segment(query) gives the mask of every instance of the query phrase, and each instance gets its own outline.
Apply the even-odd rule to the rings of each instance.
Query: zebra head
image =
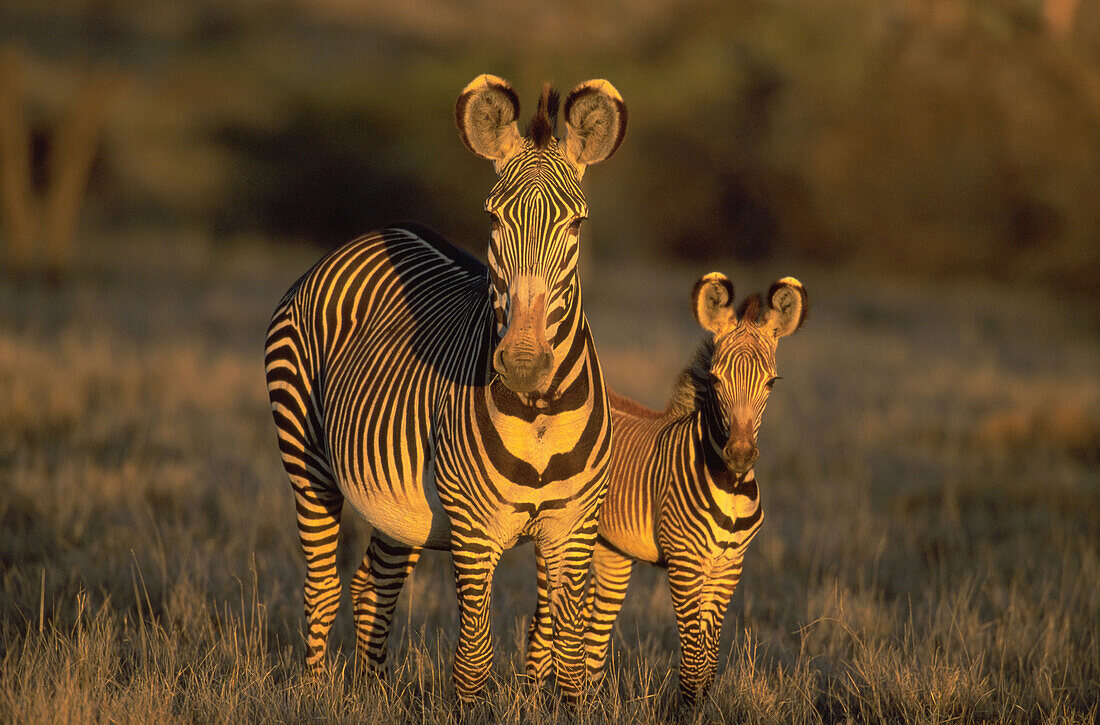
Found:
[[[809,308],[806,290],[796,278],[786,277],[774,283],[768,292],[766,311],[759,295],[748,296],[735,313],[733,306],[734,288],[727,276],[711,272],[696,283],[692,297],[695,316],[701,326],[714,334],[714,346],[710,364],[711,402],[717,410],[720,428],[728,431],[725,441],[716,441],[726,466],[735,473],[744,474],[752,468],[759,455],[756,443],[761,420],[772,386],[778,379],[775,354],[779,338],[792,334],[800,327]]]
[[[590,80],[575,87],[564,103],[565,135],[560,141],[555,137],[558,97],[548,84],[544,85],[536,113],[524,135],[518,130],[519,100],[511,85],[496,76],[480,75],[463,90],[456,107],[456,122],[463,141],[474,153],[492,161],[499,178],[484,204],[490,216],[491,234],[488,257],[498,342],[491,362],[507,388],[517,393],[545,392],[582,319],[577,271],[579,229],[589,210],[578,183],[587,166],[608,159],[619,147],[626,130],[626,108],[617,90],[605,80]]]

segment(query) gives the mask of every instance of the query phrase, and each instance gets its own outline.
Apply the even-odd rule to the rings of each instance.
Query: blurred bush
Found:
[[[56,104],[67,81],[92,64],[112,63],[142,79],[111,122],[95,199],[100,225],[189,226],[226,238],[255,232],[330,246],[388,220],[414,217],[480,252],[486,224],[479,210],[493,179],[487,165],[470,157],[455,136],[450,110],[459,89],[484,70],[512,79],[529,114],[541,79],[554,77],[564,89],[587,77],[608,77],[621,90],[631,111],[627,141],[617,157],[585,178],[593,211],[589,230],[598,256],[769,259],[809,258],[901,273],[987,276],[1092,289],[1100,259],[1100,206],[1093,199],[1100,172],[1100,7],[1057,0],[750,0],[740,3],[643,0],[603,4],[515,2],[416,0],[398,4],[307,0],[175,3],[168,0],[18,0],[0,9],[0,43],[20,45],[39,61],[39,102]]]
[[[215,218],[218,232],[224,234],[243,227],[257,229],[269,236],[336,243],[392,221],[397,210],[420,208],[421,213],[437,218],[448,205],[437,203],[418,169],[411,167],[409,155],[401,153],[400,134],[370,113],[366,103],[356,109],[304,104],[290,110],[277,128],[258,128],[234,122],[215,135],[214,140],[240,159],[227,195]]]

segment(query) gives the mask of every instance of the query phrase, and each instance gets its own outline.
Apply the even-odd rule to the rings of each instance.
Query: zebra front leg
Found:
[[[407,546],[386,537],[376,529],[372,534],[365,556],[350,585],[356,630],[356,670],[360,673],[381,676],[384,672],[388,653],[387,642],[394,610],[405,581],[415,566],[421,554],[421,548]]]
[[[547,682],[552,672],[553,664],[551,643],[553,634],[546,567],[540,548],[536,546],[537,603],[529,626],[525,667],[525,671],[530,682],[536,686],[542,686]]]
[[[566,701],[576,705],[583,697],[587,684],[584,645],[585,620],[583,614],[584,597],[596,536],[597,520],[593,517],[589,522],[562,539],[539,541],[546,564],[549,610],[552,627],[552,657],[556,679]]]
[[[592,577],[588,585],[584,614],[586,623],[585,646],[587,657],[587,671],[590,681],[594,684],[600,682],[605,674],[610,640],[613,627],[621,608],[629,583],[633,566],[633,560],[612,549],[598,539],[595,547],[592,566]]]
[[[490,672],[492,661],[492,644],[490,626],[490,601],[493,575],[501,554],[500,545],[468,532],[460,535],[456,529],[452,529],[452,555],[460,613],[460,626],[459,639],[454,660],[453,675],[456,694],[461,702],[469,704],[478,701]]]
[[[691,706],[709,689],[714,679],[724,617],[731,597],[739,580],[742,559],[738,556],[728,567],[705,574],[701,571],[699,562],[685,559],[671,559],[668,572],[671,593],[676,616],[681,650],[679,679],[681,695],[685,704]]]

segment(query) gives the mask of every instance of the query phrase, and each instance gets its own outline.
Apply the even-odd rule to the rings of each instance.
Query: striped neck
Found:
[[[721,405],[712,385],[707,383],[700,396],[700,404],[695,413],[698,422],[693,428],[693,453],[704,460],[708,474],[713,478],[726,478],[734,474],[729,470],[723,456],[723,448],[730,435],[730,429],[723,414]]]

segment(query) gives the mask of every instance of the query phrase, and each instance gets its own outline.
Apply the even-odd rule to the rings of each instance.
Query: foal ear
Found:
[[[462,91],[456,104],[455,113],[456,124],[463,142],[473,153],[493,161],[497,170],[520,149],[522,138],[516,123],[520,109],[519,100],[514,88],[506,81],[490,74],[482,74],[469,83]]]
[[[775,337],[781,337],[793,334],[801,325],[808,314],[808,295],[802,284],[794,277],[786,277],[774,283],[770,288],[767,299],[769,308],[765,314],[763,325],[774,332]]]
[[[713,272],[699,279],[694,286],[692,293],[693,310],[697,322],[705,329],[717,335],[737,321],[733,308],[734,288],[732,283],[724,274]]]
[[[603,161],[612,156],[621,144],[626,132],[627,118],[627,109],[618,91],[607,80],[597,79],[581,83],[570,92],[564,104],[564,116],[566,124],[565,147],[566,158],[577,168],[578,178],[583,175],[586,166]]]

